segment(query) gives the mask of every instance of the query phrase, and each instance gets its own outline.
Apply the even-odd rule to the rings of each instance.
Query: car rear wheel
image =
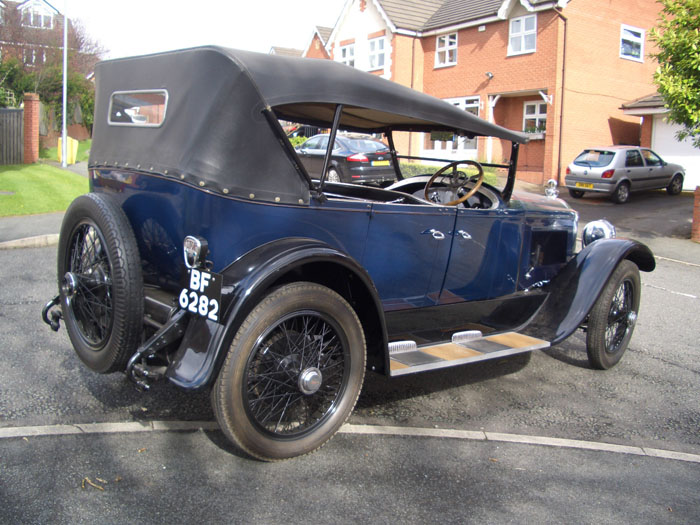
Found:
[[[622,204],[626,203],[629,199],[630,195],[630,186],[628,182],[621,182],[612,193],[611,197],[614,203],[618,204]]]
[[[121,207],[106,195],[90,193],[76,198],[66,212],[61,228],[58,257],[58,273],[61,307],[69,337],[78,356],[88,367],[102,374],[123,370],[129,357],[134,353],[140,342],[143,319],[143,282],[139,254],[135,238],[128,220]]]
[[[627,347],[635,326],[640,300],[640,280],[638,267],[632,261],[622,260],[608,281],[589,315],[586,344],[589,362],[592,367],[599,369],[609,369],[619,362]]]
[[[668,186],[666,187],[666,191],[671,195],[677,195],[681,193],[683,186],[683,176],[680,174],[675,174]]]
[[[325,287],[305,281],[286,285],[274,291],[259,303],[246,318],[235,336],[212,392],[212,403],[219,423],[226,436],[248,454],[266,461],[280,460],[306,454],[320,447],[335,434],[353,410],[363,381],[366,356],[363,330],[355,311],[341,296]]]
[[[327,172],[327,176],[326,180],[329,182],[341,182],[340,177],[338,171],[334,168],[329,168]]]
[[[583,197],[585,192],[580,190],[577,190],[569,188],[569,194],[570,194],[572,198],[578,199]]]

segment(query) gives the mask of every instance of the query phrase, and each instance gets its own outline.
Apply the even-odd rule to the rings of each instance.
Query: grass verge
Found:
[[[64,211],[74,198],[89,191],[88,179],[77,174],[48,165],[34,164],[30,165],[22,165],[0,166],[0,217],[9,216],[24,215]]]

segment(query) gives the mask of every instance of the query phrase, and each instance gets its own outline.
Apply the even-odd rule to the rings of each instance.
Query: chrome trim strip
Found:
[[[417,351],[417,345],[415,341],[405,340],[407,341],[400,341],[390,342],[388,345],[389,350],[389,354],[395,354],[409,352],[413,351]]]

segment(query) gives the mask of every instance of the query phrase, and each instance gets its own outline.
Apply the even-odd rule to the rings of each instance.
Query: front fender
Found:
[[[220,367],[227,349],[240,325],[248,314],[268,292],[275,283],[307,264],[318,263],[340,266],[357,277],[372,297],[377,312],[381,312],[381,301],[370,277],[360,264],[346,254],[318,240],[302,238],[287,238],[268,243],[245,254],[223,270],[222,305],[224,324],[220,324],[198,317],[191,320],[182,343],[168,369],[167,378],[179,387],[191,390],[200,389],[212,383]],[[386,346],[386,331],[383,316],[379,316],[384,342]]]
[[[587,246],[568,262],[555,278],[546,286],[548,297],[531,322],[523,329],[523,333],[547,340],[555,345],[571,335],[585,320],[606,283],[621,260],[628,259],[635,263],[642,271],[652,272],[656,266],[653,254],[647,246],[636,241],[623,239],[600,239]]]

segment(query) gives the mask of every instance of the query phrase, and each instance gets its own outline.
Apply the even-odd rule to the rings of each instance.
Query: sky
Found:
[[[70,19],[79,19],[90,37],[108,51],[104,58],[116,58],[210,44],[268,53],[271,46],[277,46],[304,49],[310,42],[315,25],[333,27],[346,0],[211,0],[198,2],[190,0],[56,0],[49,2],[59,10],[64,9]]]

